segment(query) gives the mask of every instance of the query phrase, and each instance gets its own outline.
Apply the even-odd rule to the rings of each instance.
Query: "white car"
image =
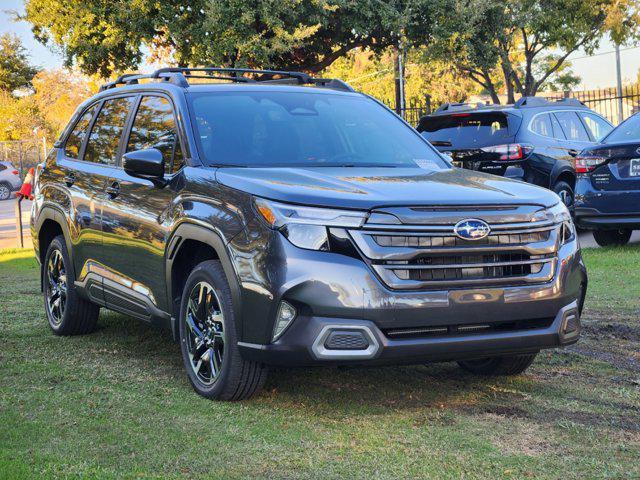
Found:
[[[19,190],[22,183],[22,181],[19,175],[19,171],[13,167],[12,163],[5,161],[0,161],[0,201],[9,199],[12,192]]]

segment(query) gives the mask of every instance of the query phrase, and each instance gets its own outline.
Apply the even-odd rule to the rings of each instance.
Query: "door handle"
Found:
[[[74,174],[68,174],[64,177],[64,181],[67,186],[70,187],[74,184],[76,179]]]
[[[113,182],[110,186],[106,188],[106,192],[107,194],[110,198],[114,198],[118,196],[119,194],[120,187],[118,182]]]

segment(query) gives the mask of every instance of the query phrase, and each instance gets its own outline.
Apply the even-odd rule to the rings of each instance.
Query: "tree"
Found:
[[[444,35],[437,37],[438,41],[430,51],[435,58],[451,59],[459,70],[487,89],[494,101],[498,100],[494,77],[496,71],[500,72],[507,91],[508,101],[513,101],[515,93],[525,96],[533,96],[555,75],[559,72],[570,54],[582,48],[588,55],[598,47],[602,38],[608,34],[621,43],[637,37],[640,8],[637,0],[471,0],[466,3],[458,3],[452,18],[468,18],[466,31],[459,26],[448,30],[457,32],[448,38]]]
[[[16,90],[29,87],[34,76],[39,70],[31,65],[25,50],[20,40],[17,36],[6,33],[0,36],[0,90],[10,93],[10,94]]]
[[[136,68],[142,59],[142,47],[153,49],[171,49],[176,63],[181,66],[214,65],[285,68],[319,72],[354,48],[361,47],[380,52],[390,45],[397,43],[405,30],[428,41],[436,12],[446,0],[305,0],[195,0],[188,2],[173,0],[154,2],[119,0],[27,0],[25,19],[32,23],[34,34],[43,43],[58,46],[63,53],[67,66],[76,65],[87,74],[99,73],[105,77],[116,71]]]

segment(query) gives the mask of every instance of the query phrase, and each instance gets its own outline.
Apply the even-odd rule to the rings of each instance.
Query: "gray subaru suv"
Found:
[[[336,80],[313,78],[303,73],[210,68],[182,69],[166,68],[147,75],[124,75],[81,105],[43,164],[37,168],[31,226],[36,254],[41,264],[44,309],[51,329],[58,335],[91,333],[102,307],[157,325],[167,326],[180,344],[185,370],[195,391],[208,398],[231,400],[248,398],[261,388],[269,365],[375,365],[457,361],[464,370],[485,376],[523,373],[540,350],[577,342],[587,277],[570,214],[557,195],[549,190],[501,177],[452,167],[417,131],[377,101]]]

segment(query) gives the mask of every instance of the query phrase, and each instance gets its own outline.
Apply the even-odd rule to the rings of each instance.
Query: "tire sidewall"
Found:
[[[7,192],[9,192],[4,197],[1,190],[0,193],[0,201],[2,201],[7,200],[11,198],[11,192],[12,190],[10,185],[5,182],[0,182],[0,187],[5,187]]]
[[[76,295],[74,287],[75,280],[69,257],[62,237],[56,237],[49,245],[44,261],[42,271],[43,292],[45,311],[49,325],[55,334],[62,334],[65,330],[67,324],[71,321],[73,316],[72,312],[76,299]],[[56,250],[61,252],[65,271],[67,278],[67,290],[65,307],[61,322],[57,325],[53,322],[48,303],[48,297],[49,283],[47,277],[47,267],[51,256]]]
[[[195,391],[202,396],[209,398],[217,398],[223,395],[232,366],[234,356],[232,352],[236,348],[237,339],[235,329],[235,319],[233,315],[232,300],[228,283],[219,262],[213,261],[207,261],[198,265],[189,276],[182,293],[178,331],[182,358],[187,375]],[[195,285],[203,281],[209,283],[214,289],[217,295],[224,318],[225,340],[221,371],[217,380],[211,385],[205,385],[198,378],[191,367],[186,341],[187,329],[185,320],[189,295]]]
[[[632,230],[624,229],[620,230],[597,230],[592,233],[597,244],[603,247],[616,246],[621,246],[626,245],[629,241],[632,234]]]

